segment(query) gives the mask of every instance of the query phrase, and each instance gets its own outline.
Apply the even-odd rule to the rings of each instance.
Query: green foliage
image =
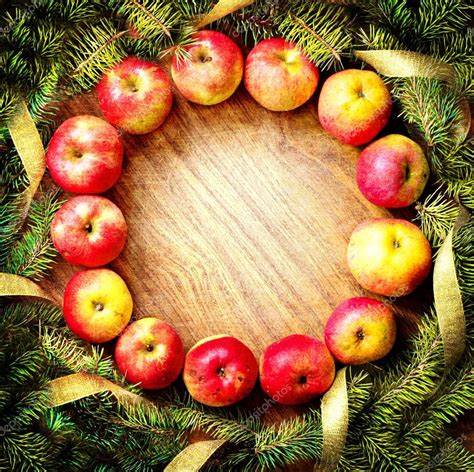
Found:
[[[198,430],[229,442],[209,466],[209,470],[270,471],[299,461],[320,459],[322,447],[322,431],[319,407],[313,404],[302,417],[285,420],[276,426],[263,423],[258,412],[238,408],[212,409],[199,404],[176,388],[154,398],[155,405],[122,405],[106,392],[62,407],[49,408],[46,384],[51,378],[83,371],[101,375],[139,394],[139,388],[126,384],[105,352],[78,340],[63,324],[60,310],[43,303],[0,301],[0,433],[0,470],[140,471],[159,470],[187,444],[188,433]],[[0,269],[35,279],[42,277],[53,262],[56,254],[49,239],[49,224],[60,203],[58,193],[49,191],[33,202],[26,226],[22,230],[24,195],[27,179],[20,158],[12,147],[6,126],[20,98],[25,98],[46,144],[56,111],[53,103],[66,93],[92,90],[104,71],[130,53],[155,60],[167,53],[183,54],[182,46],[189,43],[197,20],[211,9],[213,1],[89,0],[41,0],[28,5],[5,7],[0,26]],[[459,212],[458,200],[470,209],[474,208],[473,146],[460,133],[464,116],[463,99],[473,98],[472,59],[473,36],[468,30],[471,7],[466,1],[424,0],[417,2],[386,0],[323,2],[259,0],[209,26],[239,37],[246,46],[267,37],[280,35],[299,44],[321,69],[335,69],[351,54],[351,48],[384,49],[408,49],[432,55],[453,65],[459,76],[455,85],[428,78],[386,79],[392,86],[395,106],[411,134],[423,145],[429,159],[435,185],[416,206],[421,227],[435,248],[442,243]],[[433,308],[420,317],[417,332],[371,375],[354,368],[349,370],[349,433],[339,470],[473,470],[473,456],[464,450],[462,442],[446,435],[445,426],[473,407],[472,341],[468,345],[462,361],[448,374],[444,374],[442,342]],[[474,287],[474,221],[472,216],[468,223],[454,233],[457,272],[467,319],[468,336],[473,335]]]
[[[37,280],[43,276],[51,266],[57,255],[57,251],[52,244],[50,237],[50,225],[55,214],[63,203],[59,198],[59,193],[55,188],[45,193],[38,199],[33,201],[28,216],[28,229],[23,233],[21,237],[10,250],[8,258],[5,265],[5,271],[11,273]]]

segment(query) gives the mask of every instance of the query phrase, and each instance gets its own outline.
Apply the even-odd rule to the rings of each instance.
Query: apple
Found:
[[[402,219],[375,218],[362,223],[353,231],[348,245],[347,256],[350,271],[361,286],[370,291],[382,295],[396,297],[404,296],[412,292],[429,275],[432,264],[432,254],[430,244],[419,228],[413,224]]]
[[[287,111],[292,110],[302,105],[309,100],[314,93],[318,84],[319,72],[317,68],[308,58],[296,44],[280,38],[273,38],[259,42],[251,51],[246,59],[244,80],[245,86],[252,97],[262,106],[273,111]]]
[[[182,48],[188,55],[187,59],[174,56],[172,63],[171,71],[173,80],[180,93],[189,101],[203,105],[213,105],[224,101],[233,94],[242,80],[243,72],[243,58],[241,50],[234,41],[224,34],[216,31],[204,30],[196,33],[191,37],[196,41]]]
[[[429,174],[429,166],[422,149],[419,145],[410,139],[400,134],[392,134],[381,138],[368,145],[362,152],[357,163],[357,183],[360,190],[371,203],[386,208],[399,208],[408,206],[415,202],[421,195],[427,182]]]
[[[323,128],[343,143],[358,146],[369,142],[384,128],[390,117],[392,102],[389,91],[380,77],[374,72],[366,70],[349,69],[331,75],[324,83],[321,90],[318,105],[318,113],[320,122]]]
[[[239,340],[229,335],[218,335],[203,339],[192,347],[186,356],[183,376],[185,384],[191,396],[196,400],[206,405],[216,407],[227,406],[239,402],[251,392],[256,382],[258,375],[258,363],[251,350]]]
[[[260,380],[263,390],[276,402],[286,405],[294,405],[306,403],[327,391],[332,384],[335,376],[335,362],[330,352],[323,342],[307,335],[293,334],[277,341],[267,347],[260,358]]]
[[[79,115],[70,118],[63,122],[55,132],[49,144],[46,159],[49,170],[52,178],[61,188],[68,192],[93,194],[102,193],[111,188],[118,180],[122,171],[123,149],[123,144],[118,132],[113,126],[98,117],[87,115]]]
[[[334,311],[327,321],[325,329],[325,343],[335,358],[344,364],[357,365],[375,361],[385,357],[393,347],[396,337],[396,321],[394,312],[386,303],[367,297],[355,297],[342,302]]]
[[[103,343],[111,340],[120,334],[130,320],[133,308],[133,303],[131,295],[124,281],[117,273],[105,268],[91,269],[78,272],[70,279],[65,288],[63,307],[65,321],[71,330],[79,337],[91,343]]]
[[[173,98],[171,81],[165,72],[153,62],[143,60],[136,57],[130,56],[109,70],[105,72],[97,87],[97,94],[100,108],[105,118],[112,124],[131,134],[145,134],[157,129],[165,120],[171,110]]]
[[[168,386],[177,379],[183,366],[185,354],[183,344],[178,334],[170,324],[153,317],[146,317],[134,322],[128,326],[118,339],[115,350],[115,358],[118,368],[129,382],[137,384],[144,389],[160,389]]]
[[[106,265],[118,256],[124,248],[127,235],[127,226],[123,215],[119,208],[107,198],[93,195],[81,195],[72,198],[62,205],[54,217],[51,226],[51,237],[54,245],[63,258],[71,264],[89,267],[96,267]]]

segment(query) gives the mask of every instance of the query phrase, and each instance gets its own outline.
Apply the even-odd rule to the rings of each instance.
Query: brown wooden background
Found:
[[[241,88],[230,100],[211,108],[188,103],[175,94],[175,103],[169,118],[159,130],[144,136],[123,135],[126,152],[124,172],[118,184],[107,194],[123,211],[130,229],[125,252],[109,266],[124,278],[133,294],[135,317],[156,316],[171,322],[178,330],[187,348],[203,337],[219,333],[231,334],[245,341],[258,356],[268,344],[290,333],[304,333],[321,338],[325,322],[336,305],[349,297],[366,294],[349,273],[345,258],[348,239],[356,225],[368,218],[390,215],[388,211],[375,207],[362,197],[355,182],[355,163],[359,150],[342,144],[322,132],[318,122],[314,99],[297,111],[286,113],[270,112],[257,105]],[[395,306],[400,318],[415,320],[430,300],[429,280],[416,294],[397,301]],[[61,116],[65,118],[78,114],[101,115],[95,95],[91,94],[61,104]],[[65,283],[77,269],[62,261],[43,285],[60,303]],[[300,410],[276,409],[276,414],[286,416]]]

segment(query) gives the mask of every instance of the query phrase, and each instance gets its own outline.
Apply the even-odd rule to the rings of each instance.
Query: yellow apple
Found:
[[[432,264],[432,254],[430,244],[419,228],[406,220],[398,219],[379,218],[369,220],[359,225],[352,234],[349,242],[347,254],[349,269],[360,285],[366,289],[381,295],[399,297],[411,293],[429,274]]]
[[[67,324],[77,336],[91,343],[101,343],[109,341],[118,336],[128,323],[131,317],[133,306],[132,297],[123,279],[116,273],[108,269],[101,268],[77,272],[69,281],[66,287],[64,295],[64,317]]]

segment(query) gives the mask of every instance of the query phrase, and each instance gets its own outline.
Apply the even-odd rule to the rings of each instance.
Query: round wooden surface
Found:
[[[135,317],[154,316],[170,321],[179,331],[187,348],[204,337],[219,333],[231,334],[245,341],[258,356],[268,344],[290,333],[303,333],[321,337],[326,320],[335,306],[347,298],[365,293],[350,274],[346,262],[346,248],[351,233],[357,224],[369,218],[390,215],[388,211],[373,206],[360,194],[355,181],[355,162],[360,150],[341,144],[323,132],[318,122],[314,99],[298,110],[287,113],[271,112],[261,108],[241,88],[231,99],[219,105],[206,107],[189,103],[177,96],[170,116],[159,130],[144,136],[123,135],[126,152],[124,172],[119,182],[107,195],[122,209],[129,227],[128,241],[123,254],[109,266],[124,278],[133,294]],[[65,284],[73,273],[79,269],[62,261],[42,285],[60,302]],[[85,113],[101,116],[95,95],[91,94],[62,104],[61,118]],[[397,303],[395,308],[403,316],[413,316],[420,306],[418,293]]]

